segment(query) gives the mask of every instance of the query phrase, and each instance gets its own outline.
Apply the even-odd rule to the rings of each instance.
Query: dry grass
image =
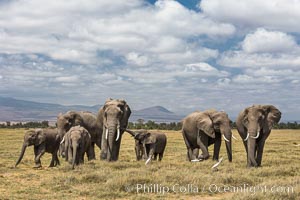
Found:
[[[211,160],[198,163],[191,163],[186,161],[186,149],[180,132],[174,131],[166,131],[168,142],[163,162],[154,162],[147,166],[142,162],[136,162],[134,152],[134,140],[127,134],[123,136],[119,162],[109,163],[99,160],[99,151],[97,150],[97,160],[88,162],[72,171],[70,166],[61,159],[61,166],[54,168],[48,168],[50,161],[50,154],[45,154],[42,158],[43,169],[33,169],[33,147],[28,148],[23,159],[18,168],[12,168],[20,152],[24,133],[24,129],[11,130],[0,128],[0,199],[151,199],[155,198],[162,199],[299,199],[300,193],[300,147],[293,146],[293,142],[300,143],[300,130],[274,130],[266,143],[263,161],[263,167],[255,169],[247,169],[246,164],[244,148],[241,141],[233,141],[233,163],[228,163],[224,143],[219,154],[225,158],[218,171],[214,172],[210,169],[215,162]],[[151,186],[153,192],[140,190],[137,194],[137,184]],[[160,192],[155,192],[154,184],[158,184]],[[237,187],[245,187],[245,189],[237,191]],[[162,190],[171,189],[163,195]],[[211,155],[214,148],[209,147]],[[216,186],[221,190],[214,192]],[[235,130],[234,135],[238,136]],[[176,191],[172,191],[174,186]]]

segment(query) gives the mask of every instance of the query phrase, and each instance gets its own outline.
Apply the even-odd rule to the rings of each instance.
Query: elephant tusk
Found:
[[[63,144],[65,140],[65,135],[60,143],[61,144]]]
[[[243,140],[246,141],[247,141],[249,137],[249,133],[247,133],[247,137]]]
[[[120,128],[118,126],[117,132],[117,136],[116,140],[117,142],[120,136]]]
[[[259,137],[260,133],[259,131],[258,131],[256,136],[254,137],[251,136],[252,138],[257,139]]]
[[[230,142],[230,140],[229,140],[224,136],[226,135],[222,135],[224,140],[227,142]]]
[[[232,138],[236,140],[239,140],[233,135],[232,133]]]
[[[106,141],[108,138],[108,129],[106,127],[106,132],[105,137]]]

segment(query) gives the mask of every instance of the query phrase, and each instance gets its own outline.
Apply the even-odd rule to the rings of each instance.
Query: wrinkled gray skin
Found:
[[[94,148],[95,144],[101,149],[101,148],[102,126],[93,113],[85,111],[79,111],[81,112],[73,111],[69,111],[64,114],[59,114],[57,118],[57,124],[58,130],[60,137],[61,141],[64,136],[70,129],[72,127],[79,125],[85,128],[90,133],[91,137],[91,154],[90,152],[91,159],[95,159],[95,152]],[[64,155],[65,153],[61,151],[61,154]]]
[[[134,132],[130,130],[127,129],[126,132],[130,133],[134,138],[136,142],[135,148],[136,154],[136,159],[139,160],[143,157],[145,159],[150,159],[149,161],[153,160],[151,159],[157,160],[157,155],[160,155],[159,156],[158,160],[161,161],[162,160],[167,141],[166,135],[164,133],[154,132],[150,132],[146,130],[139,130]]]
[[[99,110],[97,118],[98,122],[103,126],[102,140],[101,147],[101,153],[100,157],[102,160],[113,161],[118,160],[122,135],[127,127],[129,116],[130,118],[131,111],[129,107],[126,102],[127,101],[116,99],[108,99],[105,103],[103,107]]]
[[[187,158],[190,162],[191,160],[204,159],[209,159],[208,146],[214,144],[213,160],[218,160],[221,144],[221,137],[223,136],[226,147],[228,159],[231,163],[232,159],[232,134],[230,124],[230,120],[225,112],[220,112],[212,110],[203,112],[197,111],[192,113],[183,119],[182,133],[187,149]],[[200,148],[203,154],[199,156],[199,148]]]
[[[275,106],[271,105],[254,105],[247,108],[240,112],[239,116],[238,116],[236,121],[237,129],[243,141],[247,154],[247,167],[256,167],[261,166],[263,151],[266,139],[267,139],[271,132],[273,125],[279,122],[281,117],[281,113]]]
[[[72,169],[74,169],[75,165],[83,164],[84,162],[84,154],[86,153],[89,161],[90,159],[91,161],[90,154],[91,140],[91,136],[90,135],[86,129],[80,126],[75,126],[70,129],[65,135],[61,143],[66,153],[65,158],[67,162],[68,160],[71,165],[72,163]]]
[[[41,167],[41,163],[40,158],[42,157],[45,152],[53,154],[52,155],[52,157],[51,162],[49,167],[53,167],[60,164],[58,159],[57,154],[59,148],[60,140],[57,130],[58,129],[36,129],[34,130],[30,130],[25,133],[24,140],[20,155],[15,165],[15,167],[19,164],[23,157],[26,149],[29,146],[34,146],[35,162],[35,168],[37,168]]]

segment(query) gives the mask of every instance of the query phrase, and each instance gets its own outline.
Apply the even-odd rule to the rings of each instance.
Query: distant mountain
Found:
[[[150,120],[152,121],[159,122],[180,122],[183,117],[172,112],[161,106],[153,106],[155,107],[151,107],[140,110],[133,111],[132,114],[130,121],[137,121],[138,119],[142,119],[146,122]]]
[[[66,112],[70,110],[83,111],[88,111],[92,112],[96,114],[101,106],[101,105],[88,106],[80,105],[74,105],[68,106],[57,104],[48,103],[44,103],[29,101],[14,99],[15,98],[0,97],[0,121],[43,121],[41,120],[56,121],[57,114]],[[156,122],[175,122],[180,121],[183,117],[176,114],[172,112],[161,106],[155,106],[139,110],[133,110],[130,119],[131,122],[135,122],[139,119],[143,119],[146,123],[149,119]]]

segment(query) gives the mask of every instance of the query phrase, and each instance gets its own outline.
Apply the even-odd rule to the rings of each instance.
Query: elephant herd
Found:
[[[165,134],[160,132],[152,132],[145,130],[132,131],[127,129],[128,120],[131,114],[131,110],[125,100],[113,99],[108,99],[98,112],[97,116],[89,112],[81,111],[82,112],[70,111],[63,114],[61,112],[57,117],[57,129],[42,129],[30,130],[25,133],[24,140],[20,155],[15,165],[15,167],[19,164],[23,157],[27,147],[33,145],[35,157],[35,168],[41,167],[41,163],[40,158],[45,152],[53,154],[49,168],[59,165],[58,153],[74,167],[84,162],[84,155],[87,155],[88,160],[96,159],[95,150],[95,144],[100,150],[100,160],[117,161],[119,157],[120,147],[122,136],[125,131],[129,133],[135,140],[135,146],[136,160],[146,160],[145,164],[157,159],[161,162],[167,142],[167,138]],[[224,140],[227,152],[228,160],[232,163],[232,140],[233,136],[231,130],[230,119],[224,111],[208,110],[202,112],[198,111],[191,113],[182,120],[182,136],[187,149],[187,160],[193,162],[209,159],[208,146],[214,145],[213,156],[213,160],[219,160],[219,155],[222,137]],[[256,167],[261,166],[264,144],[269,135],[274,124],[278,123],[281,117],[281,113],[274,105],[254,105],[245,109],[239,113],[236,122],[237,129],[243,141],[247,155],[247,167]],[[199,149],[202,153],[199,156]]]

